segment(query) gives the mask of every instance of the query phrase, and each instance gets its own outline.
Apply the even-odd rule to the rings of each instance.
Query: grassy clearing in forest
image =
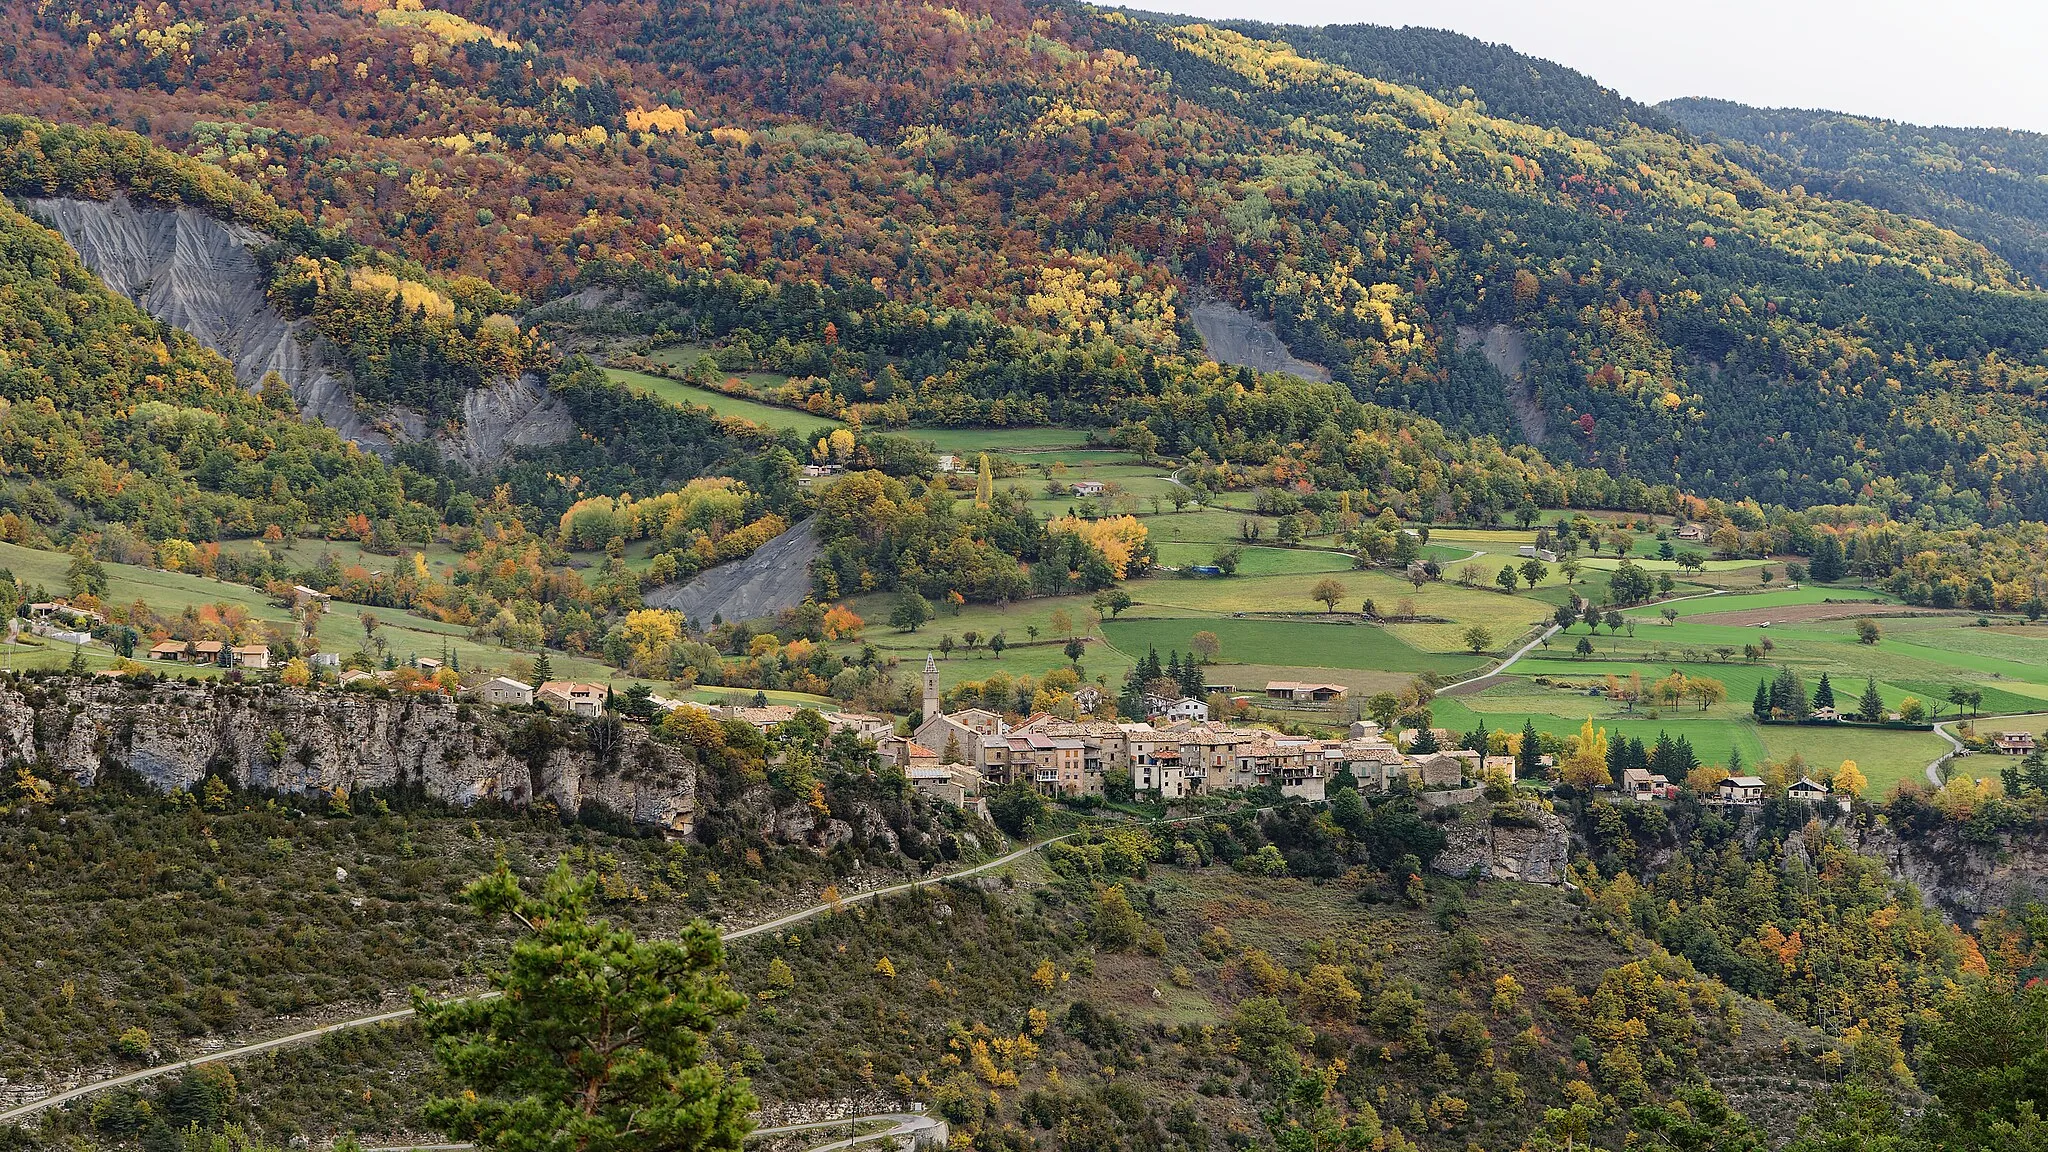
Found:
[[[718,415],[742,418],[770,429],[790,428],[809,438],[845,426],[843,422],[831,417],[773,405],[664,377],[623,369],[607,368],[606,373],[613,382],[672,404],[709,408]]]

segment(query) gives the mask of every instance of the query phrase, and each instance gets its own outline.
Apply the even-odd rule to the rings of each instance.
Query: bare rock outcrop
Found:
[[[319,349],[319,340],[302,321],[288,321],[272,307],[265,296],[263,274],[252,253],[268,240],[246,225],[221,221],[194,208],[171,209],[139,205],[123,196],[105,202],[72,198],[38,198],[25,201],[27,212],[59,233],[110,289],[127,297],[158,320],[184,330],[234,365],[238,381],[252,390],[273,370],[290,386],[301,413],[368,447],[388,447],[388,440],[356,410],[347,374]]]
[[[453,428],[434,433],[434,423],[425,415],[406,408],[391,408],[380,425],[401,442],[434,439],[443,457],[476,472],[507,458],[518,448],[544,446],[562,442],[577,434],[574,419],[559,399],[549,392],[542,377],[528,372],[516,378],[501,377],[494,382],[468,391],[463,398],[460,417]]]
[[[1511,805],[1469,804],[1460,809],[1458,818],[1445,826],[1447,845],[1429,864],[1439,875],[1466,876],[1476,868],[1483,878],[1553,885],[1564,883],[1571,852],[1570,828],[1561,817],[1533,802],[1524,801]]]
[[[184,330],[231,362],[241,385],[254,390],[269,372],[276,372],[289,387],[301,414],[372,451],[388,452],[394,442],[433,438],[445,457],[475,470],[497,462],[519,447],[561,443],[576,434],[572,416],[536,375],[502,379],[466,394],[455,430],[444,430],[426,416],[401,409],[373,412],[359,405],[348,372],[306,321],[286,319],[271,306],[254,252],[269,241],[259,231],[188,208],[165,209],[119,197],[105,202],[73,198],[31,198],[23,204],[30,214],[58,232],[110,289],[127,297],[158,320]]]
[[[87,786],[111,769],[132,772],[160,789],[189,788],[209,774],[223,774],[241,786],[296,794],[344,794],[358,788],[412,788],[438,800],[464,806],[487,800],[521,805],[545,799],[572,815],[591,805],[643,825],[687,835],[696,817],[697,767],[676,750],[654,741],[638,725],[626,724],[609,748],[579,721],[559,719],[556,739],[515,739],[517,719],[435,697],[389,697],[355,692],[161,682],[150,685],[103,682],[43,682],[0,689],[0,754],[13,761],[47,763]]]
[[[1219,301],[1205,300],[1195,305],[1189,316],[1210,356],[1219,363],[1249,367],[1260,371],[1285,372],[1318,382],[1329,382],[1330,374],[1326,367],[1299,359],[1285,345],[1270,322],[1260,320],[1243,310]]]
[[[1912,883],[1927,902],[1957,924],[1970,928],[1981,916],[2033,900],[2048,900],[2048,831],[2026,830],[2002,832],[1990,843],[1967,839],[1953,825],[1905,834],[1883,822],[1848,830],[1852,845],[1863,854],[1882,860],[1895,878]]]
[[[647,605],[679,611],[701,628],[716,616],[726,621],[757,619],[800,604],[812,593],[809,565],[822,551],[814,520],[805,520],[772,539],[746,558],[706,570],[687,583],[660,586],[642,596]]]
[[[1508,398],[1518,426],[1525,440],[1540,447],[1547,438],[1547,418],[1526,376],[1528,356],[1527,339],[1523,332],[1506,324],[1493,324],[1483,328],[1472,325],[1460,325],[1457,329],[1457,345],[1463,351],[1475,351],[1506,381]]]

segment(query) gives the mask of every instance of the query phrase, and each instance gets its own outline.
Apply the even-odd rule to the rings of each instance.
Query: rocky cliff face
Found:
[[[558,443],[575,434],[574,419],[537,376],[505,379],[465,396],[458,428],[445,432],[421,415],[400,410],[369,412],[358,407],[348,375],[305,321],[287,320],[269,304],[253,250],[268,242],[260,233],[189,208],[169,209],[138,205],[123,197],[105,202],[67,198],[27,199],[26,211],[61,234],[97,276],[161,321],[184,330],[231,362],[242,385],[252,389],[275,370],[290,388],[301,414],[374,451],[388,451],[395,440],[435,439],[446,457],[474,469],[497,462],[517,447]]]
[[[1447,845],[1429,864],[1439,875],[1466,876],[1476,867],[1484,878],[1556,885],[1565,882],[1572,844],[1569,827],[1562,818],[1534,803],[1525,801],[1497,812],[1491,803],[1470,803],[1458,809],[1458,818],[1444,827]]]
[[[464,397],[459,430],[440,438],[441,454],[476,471],[505,459],[517,448],[544,446],[563,442],[576,435],[576,425],[566,406],[551,393],[539,376],[529,373],[514,379],[506,377],[491,385],[472,390]]]
[[[0,756],[17,761],[44,761],[88,786],[110,768],[130,770],[161,789],[187,788],[210,773],[223,774],[241,786],[304,794],[367,788],[416,788],[439,800],[462,806],[489,799],[518,805],[544,799],[573,814],[590,804],[644,825],[687,834],[696,815],[696,768],[690,761],[628,723],[616,750],[594,750],[577,721],[559,721],[564,738],[519,751],[513,726],[488,709],[454,705],[435,698],[382,698],[367,694],[245,686],[46,682],[0,689]],[[281,763],[272,759],[272,733],[282,733],[287,751]]]
[[[1896,878],[1911,882],[1927,901],[1960,925],[1971,926],[1979,916],[2029,900],[2048,900],[2048,832],[2005,833],[1995,844],[1967,841],[1952,826],[1904,836],[1886,825],[1850,830],[1851,843],[1864,854],[1881,859]]]
[[[27,212],[59,233],[101,280],[162,322],[182,329],[232,363],[243,386],[254,389],[269,372],[276,371],[290,387],[302,413],[369,447],[388,447],[388,441],[355,409],[347,375],[318,349],[318,340],[301,321],[288,321],[269,305],[253,250],[267,242],[261,234],[243,225],[223,222],[190,207],[173,210],[140,206],[123,197],[105,202],[68,198],[27,199]]]

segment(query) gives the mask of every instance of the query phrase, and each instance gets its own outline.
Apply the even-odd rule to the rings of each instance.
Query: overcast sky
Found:
[[[1122,6],[1216,18],[1240,18],[1299,24],[1367,23],[1448,28],[1573,67],[1628,96],[1650,103],[1681,96],[1713,96],[1761,106],[1819,107],[1921,123],[2022,128],[2048,133],[2048,83],[2043,83],[2043,56],[2048,50],[2048,0],[1720,0],[1714,3],[1629,0],[1438,0],[1427,6],[1391,0],[1138,0]]]

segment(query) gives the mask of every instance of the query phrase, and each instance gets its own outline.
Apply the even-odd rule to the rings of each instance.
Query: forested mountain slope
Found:
[[[2048,146],[2048,135],[2004,129],[1924,126],[1822,110],[1755,108],[1727,101],[1695,98],[1666,102],[1659,109],[1695,131],[1725,144],[1757,173],[1780,187],[1803,183],[1809,190],[1855,199],[1933,221],[1986,244],[2037,282],[2048,279]]]
[[[1193,351],[1186,293],[1196,286],[1248,304],[1357,397],[1440,417],[1456,428],[1514,435],[1506,388],[1454,332],[1506,324],[1528,337],[1527,384],[1550,429],[1547,454],[1697,491],[1792,503],[1869,501],[1894,511],[1983,520],[2048,511],[2039,447],[2048,302],[1984,247],[1917,220],[1851,201],[1778,190],[1715,149],[1631,120],[1628,107],[1562,70],[1531,67],[1531,95],[1507,81],[1520,59],[1416,33],[1297,32],[1310,51],[1201,24],[1161,24],[1073,6],[701,4],[491,5],[451,11],[316,3],[264,16],[194,0],[182,9],[103,19],[24,8],[7,28],[9,99],[59,115],[118,121],[247,177],[293,210],[446,274],[452,324],[425,313],[368,323],[352,272],[320,330],[347,343],[364,398],[451,413],[494,362],[545,367],[545,352],[504,343],[494,314],[563,287],[595,260],[792,285],[822,283],[987,324],[1040,344],[1044,373],[963,374],[951,348],[913,362],[870,347],[864,361],[824,357],[818,387],[848,401],[892,393],[905,420],[1122,422],[1214,388],[1221,393],[1188,436],[1168,427],[1163,447],[1212,446],[1262,459],[1315,429],[1312,411],[1287,419],[1279,446],[1236,445],[1212,420],[1230,392],[1174,367]],[[1468,67],[1512,120],[1353,71],[1342,59],[1451,89],[1452,72]],[[8,187],[22,196],[59,191],[25,141],[8,148]],[[826,348],[842,334],[788,313],[791,348]]]
[[[1366,24],[1302,27],[1233,19],[1221,25],[1255,39],[1287,41],[1299,52],[1367,76],[1420,89],[1450,104],[1476,98],[1491,115],[1533,123],[1581,134],[1592,129],[1623,130],[1632,123],[1668,130],[1677,123],[1660,109],[1630,100],[1581,72],[1495,44],[1439,28],[1409,26],[1398,28]],[[1146,18],[1177,26],[1202,23],[1194,18],[1148,14]]]
[[[0,446],[8,473],[25,481],[0,519],[0,536],[15,542],[35,533],[34,520],[60,499],[96,518],[142,525],[155,537],[205,540],[223,532],[257,535],[270,523],[338,522],[351,513],[396,517],[426,514],[393,472],[339,440],[332,431],[296,421],[281,390],[252,394],[240,387],[229,364],[182,333],[160,325],[99,283],[56,234],[0,203]],[[261,455],[238,453],[252,443],[267,446]]]
[[[115,121],[243,175],[317,222],[533,298],[558,290],[589,259],[745,273],[775,281],[859,284],[906,303],[964,308],[1107,355],[1175,355],[1193,346],[1186,293],[1198,287],[1247,304],[1356,395],[1505,436],[1514,432],[1503,382],[1456,343],[1454,326],[1512,325],[1529,336],[1529,377],[1555,456],[1711,493],[1797,503],[1861,500],[1976,519],[2048,512],[2048,483],[2038,461],[2048,302],[1984,246],[1902,213],[1776,184],[1566,71],[1428,34],[1259,29],[1268,38],[1063,4],[613,2],[233,5],[203,0],[134,13],[83,14],[12,0],[0,47],[7,100],[56,117]],[[873,363],[831,385],[858,394],[882,372]],[[912,417],[946,410],[929,387]],[[1445,103],[1464,86],[1487,105]]]

